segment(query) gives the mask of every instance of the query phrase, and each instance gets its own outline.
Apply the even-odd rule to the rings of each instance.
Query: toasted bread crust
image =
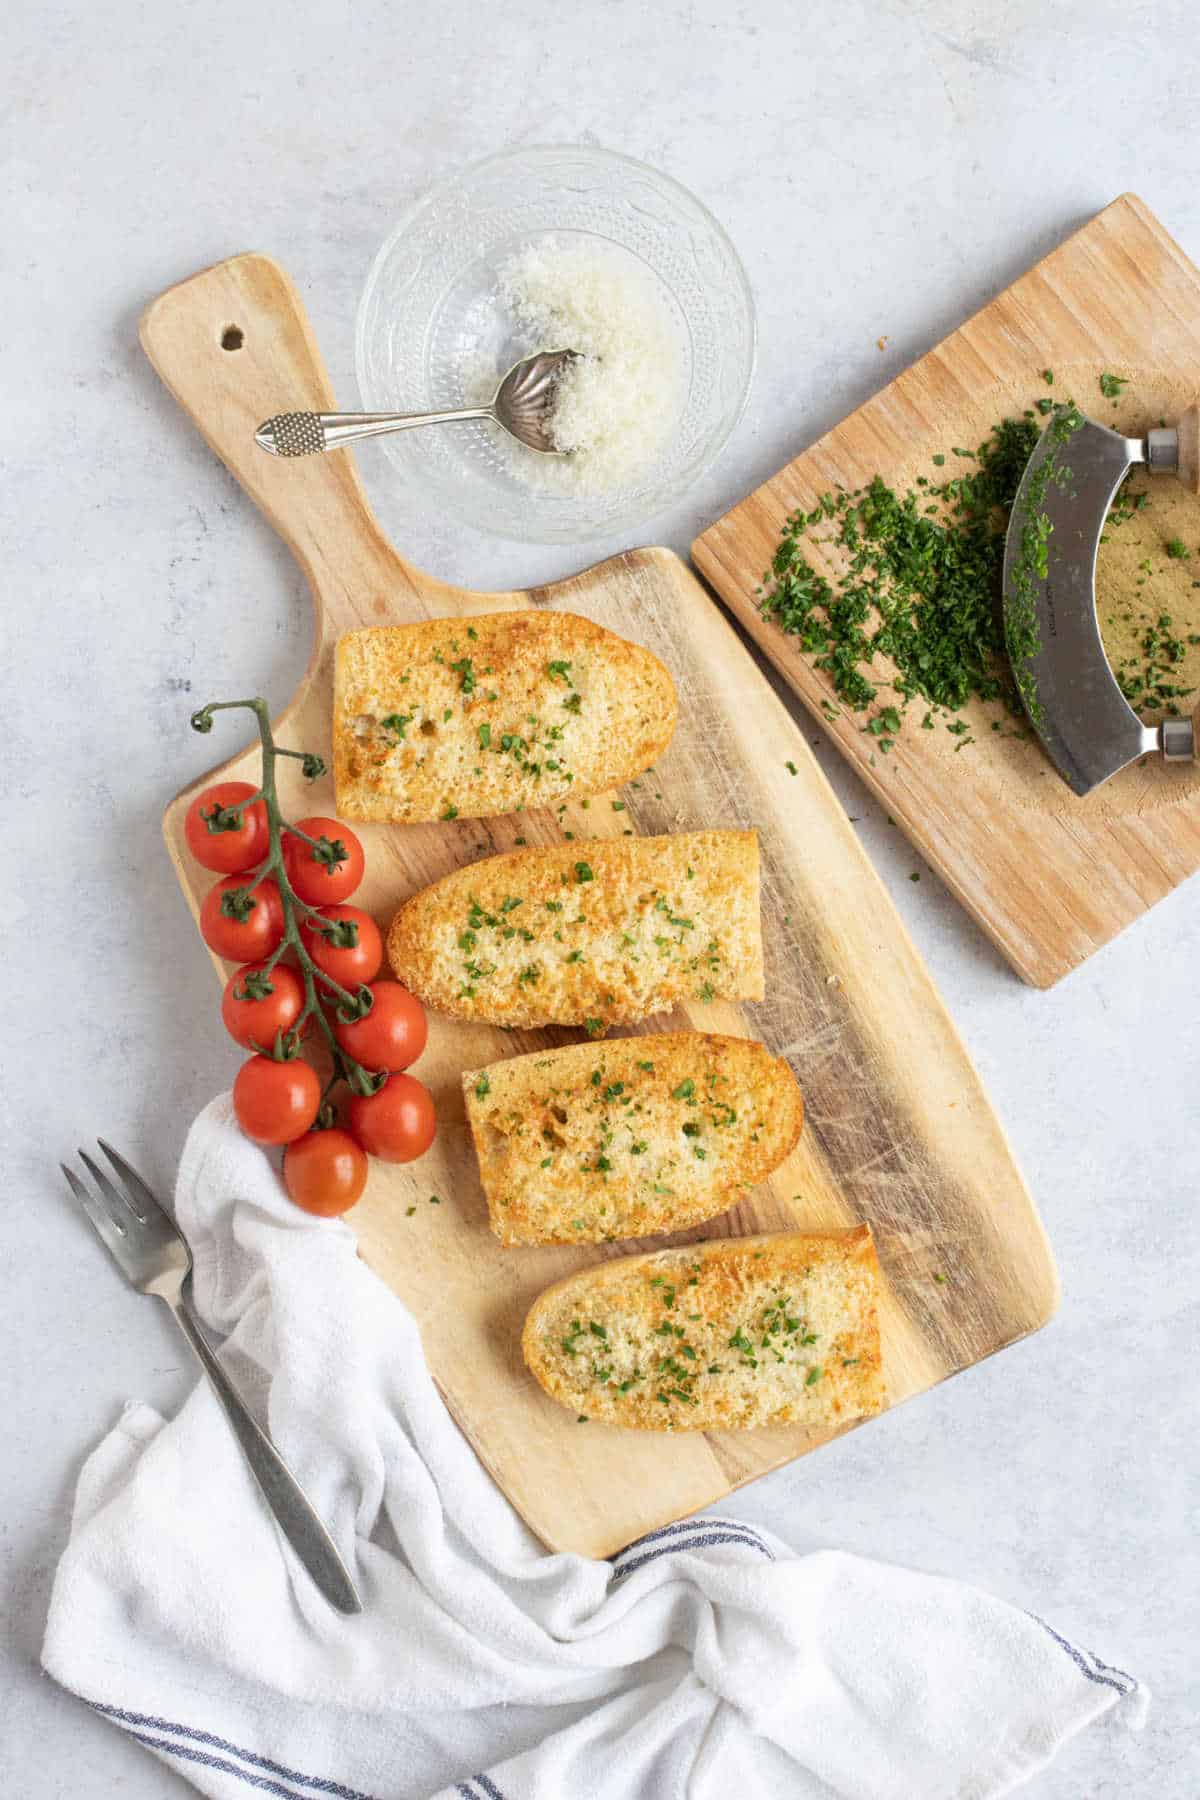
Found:
[[[724,1430],[794,1424],[829,1430],[880,1411],[884,1398],[878,1320],[879,1270],[870,1228],[863,1226],[835,1235],[788,1233],[715,1241],[606,1262],[569,1276],[542,1293],[528,1314],[521,1342],[526,1363],[547,1394],[580,1416],[642,1430]]]
[[[336,647],[332,756],[339,818],[411,823],[449,817],[489,817],[599,792],[629,780],[649,767],[670,743],[677,711],[674,683],[654,654],[581,616],[565,612],[522,610],[358,630],[341,636]]]
[[[690,1031],[578,1045],[528,1054],[463,1073],[464,1096],[494,1234],[506,1245],[601,1241],[678,1230],[716,1216],[787,1157],[800,1135],[803,1101],[789,1066],[753,1040]]]
[[[453,1016],[527,1027],[555,1023],[585,1026],[595,1034],[611,1023],[636,1021],[685,999],[762,999],[763,986],[757,834],[751,831],[714,830],[663,837],[596,840],[507,853],[459,870],[413,896],[393,918],[387,952],[396,977],[435,1009]]]

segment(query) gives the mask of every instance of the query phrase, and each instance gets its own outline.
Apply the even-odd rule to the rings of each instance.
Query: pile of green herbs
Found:
[[[787,521],[763,589],[762,612],[790,634],[828,675],[837,697],[851,710],[864,711],[875,703],[881,686],[890,686],[904,704],[919,698],[929,703],[922,724],[932,730],[936,712],[958,713],[972,697],[1005,703],[1015,715],[1021,707],[1007,664],[1000,599],[1007,516],[1039,432],[1034,416],[1000,421],[976,450],[954,449],[955,474],[938,483],[918,475],[916,489],[899,496],[878,474],[866,488],[825,494],[813,510],[794,512]],[[830,578],[814,569],[805,553],[808,542],[841,550],[842,571]],[[900,721],[898,707],[887,706],[871,722],[881,750],[889,750]],[[895,669],[884,681],[872,668],[875,657],[888,656]],[[963,721],[951,721],[949,729],[961,735],[970,729]]]
[[[760,592],[762,613],[787,632],[828,676],[835,695],[852,712],[874,711],[865,727],[882,753],[890,751],[910,704],[925,702],[921,724],[930,731],[941,721],[963,748],[971,739],[971,724],[958,716],[972,699],[998,703],[1013,720],[1023,720],[1024,710],[1008,650],[1020,664],[1037,650],[1036,623],[1029,619],[1027,641],[1006,642],[1001,601],[1005,537],[1010,510],[1045,418],[1065,442],[1081,418],[1075,406],[1043,396],[1017,417],[1000,420],[975,449],[952,448],[951,476],[917,477],[914,489],[899,495],[878,474],[867,487],[825,493],[815,507],[790,514]],[[1132,704],[1172,704],[1185,690],[1169,682],[1180,651],[1169,617],[1160,614],[1143,647],[1143,665],[1118,670]],[[1115,499],[1108,523],[1118,526],[1145,505],[1145,498],[1121,493]],[[1099,382],[1110,399],[1126,383],[1106,373]],[[814,569],[805,550],[817,545],[829,575]],[[1025,733],[1000,715],[991,722],[991,731]],[[938,471],[948,467],[947,454],[931,457]],[[884,675],[875,659],[886,658],[892,667]],[[1041,379],[1053,387],[1054,373],[1047,368]],[[832,702],[824,701],[826,715],[837,716]]]

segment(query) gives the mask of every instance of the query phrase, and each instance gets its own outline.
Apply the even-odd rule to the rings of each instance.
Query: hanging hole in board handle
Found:
[[[240,327],[231,324],[226,326],[221,334],[220,343],[223,350],[230,352],[238,350],[244,345],[244,334]]]

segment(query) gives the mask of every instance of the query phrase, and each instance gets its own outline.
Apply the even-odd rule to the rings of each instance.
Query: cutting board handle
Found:
[[[249,252],[230,258],[172,287],[147,306],[140,323],[140,341],[156,371],[211,446],[291,548],[307,574],[318,602],[331,602],[344,619],[382,586],[395,601],[397,587],[422,596],[442,586],[404,563],[388,543],[372,513],[347,449],[305,459],[279,459],[261,450],[254,441],[255,428],[272,414],[289,409],[336,411],[336,400],[295,284],[271,258]]]

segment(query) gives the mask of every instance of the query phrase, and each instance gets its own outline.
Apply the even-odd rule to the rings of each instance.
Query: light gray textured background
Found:
[[[677,546],[1124,188],[1138,190],[1194,257],[1200,254],[1195,124],[1200,48],[1191,4],[850,0],[827,6],[628,0],[440,0],[433,6],[321,0],[148,5],[139,0],[9,1],[1,67],[0,395],[7,1045],[1,1096],[6,1181],[0,1276],[4,1425],[0,1435],[0,1787],[19,1800],[191,1791],[36,1672],[42,1619],[79,1462],[130,1395],[173,1409],[193,1376],[166,1320],[125,1293],[59,1191],[53,1160],[102,1129],[168,1183],[189,1117],[232,1075],[211,980],[157,837],[163,801],[221,751],[186,729],[191,701],[255,687],[282,704],[308,655],[309,601],[290,560],[158,385],[136,344],[136,317],[149,296],[199,267],[245,247],[272,251],[297,278],[340,393],[353,399],[352,315],[376,245],[431,178],[509,144],[586,140],[652,160],[688,184],[718,213],[745,257],[761,316],[761,363],[748,415],[710,477],[643,536]],[[1049,995],[1024,989],[927,872],[831,752],[821,757],[971,1046],[1042,1208],[1064,1275],[1062,1316],[1043,1334],[737,1498],[734,1510],[803,1545],[833,1543],[974,1580],[1046,1617],[1148,1682],[1158,1698],[1144,1735],[1097,1727],[1033,1787],[1043,1800],[1190,1800],[1200,1789],[1197,1743],[1196,1354],[1200,889],[1194,881]],[[361,464],[383,520],[405,552],[440,575],[484,588],[546,580],[623,546],[603,541],[573,551],[506,548],[419,514],[373,447]]]

